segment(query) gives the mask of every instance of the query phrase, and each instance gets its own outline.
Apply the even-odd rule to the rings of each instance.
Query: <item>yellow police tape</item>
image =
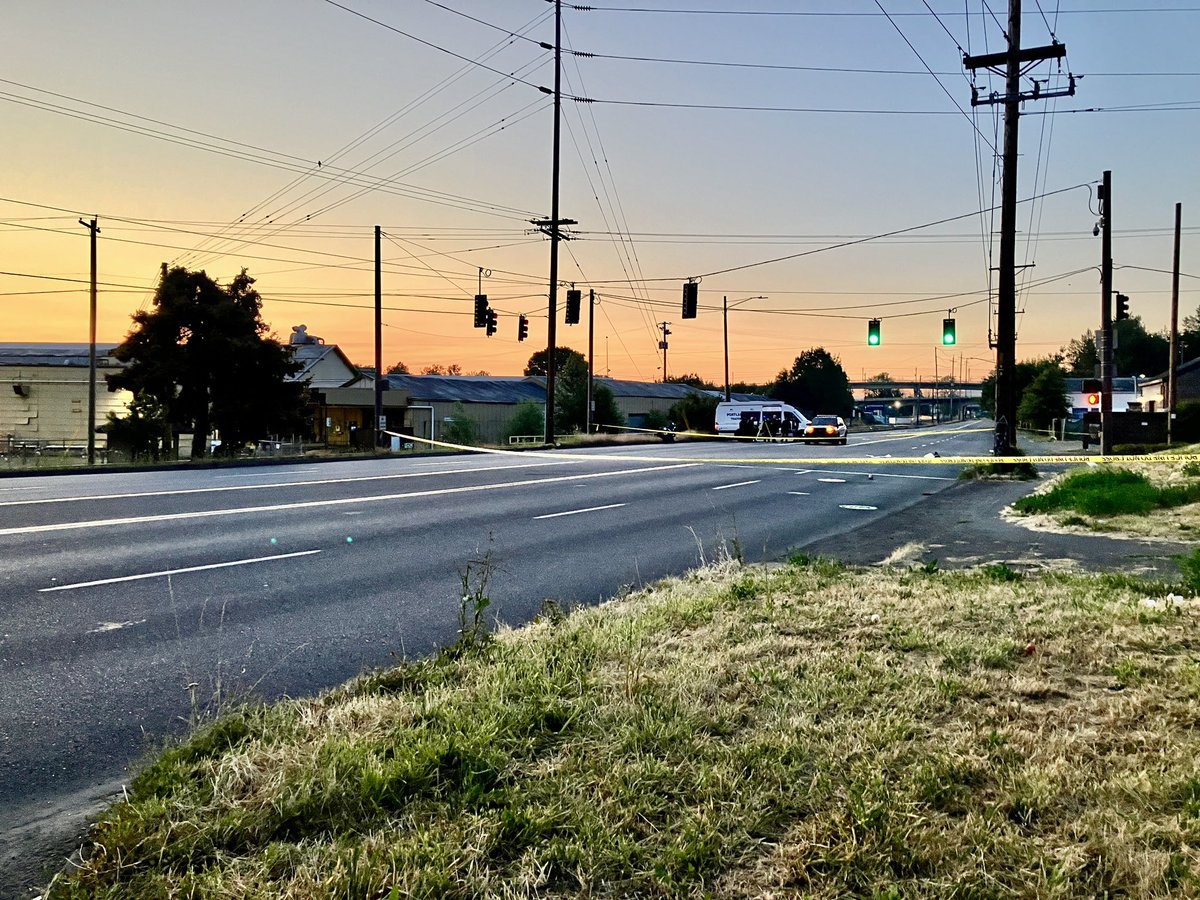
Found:
[[[388,435],[401,439],[453,450],[498,455],[527,457],[532,456],[552,458],[558,461],[608,461],[667,462],[691,464],[748,465],[768,465],[807,468],[823,466],[872,465],[999,465],[1021,463],[1044,465],[1054,464],[1177,463],[1200,461],[1200,454],[1111,455],[1049,455],[998,457],[992,455],[899,457],[887,456],[842,456],[822,458],[793,457],[679,457],[658,455],[573,453],[568,456],[556,451],[534,450],[510,450],[462,445],[385,430]]]

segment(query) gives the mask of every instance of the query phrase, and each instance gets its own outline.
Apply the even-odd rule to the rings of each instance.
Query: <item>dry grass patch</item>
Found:
[[[318,698],[245,709],[219,721],[155,761],[94,830],[95,845],[83,869],[55,881],[50,897],[522,897],[955,897],[1194,896],[1200,893],[1200,734],[1195,727],[1200,691],[1200,641],[1196,601],[1143,604],[1168,589],[1117,577],[1056,574],[1017,577],[1000,565],[976,572],[850,569],[799,557],[792,565],[770,568],[726,566],[668,581],[618,602],[553,617],[460,651],[367,676]]]

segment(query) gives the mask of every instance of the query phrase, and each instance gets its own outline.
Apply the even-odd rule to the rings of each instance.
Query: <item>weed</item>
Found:
[[[919,568],[922,573],[931,575],[938,573],[939,565],[937,558],[931,558],[923,563]]]
[[[1181,556],[1177,559],[1183,578],[1184,584],[1193,594],[1200,595],[1200,547],[1193,550],[1190,556]]]
[[[1014,570],[1004,562],[987,565],[981,568],[981,572],[984,577],[989,580],[1003,583],[1010,582],[1019,581],[1025,578],[1023,574]]]
[[[489,586],[495,571],[495,564],[490,547],[480,558],[469,561],[460,574],[461,586],[458,639],[448,651],[452,657],[476,650],[486,645],[492,636],[485,613],[490,606]]]

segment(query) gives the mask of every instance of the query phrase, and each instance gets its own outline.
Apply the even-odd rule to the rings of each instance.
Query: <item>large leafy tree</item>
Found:
[[[717,397],[704,393],[693,393],[673,404],[668,414],[674,423],[688,431],[715,433],[715,410],[720,401]]]
[[[261,317],[261,297],[253,288],[254,280],[243,271],[225,288],[203,273],[174,267],[163,275],[150,308],[133,314],[134,328],[112,354],[126,365],[123,371],[107,376],[109,391],[128,389],[146,405],[155,404],[175,432],[192,431],[192,458],[205,457],[213,430],[220,432],[223,451],[231,453],[248,441],[303,429],[305,387],[288,379],[300,369],[287,348],[271,338]]]
[[[582,353],[565,346],[555,347],[555,370],[556,378],[569,377],[576,375],[581,371],[586,377],[587,367],[587,361]],[[525,376],[548,376],[547,364],[548,356],[546,350],[539,350],[531,356],[524,370]]]
[[[1169,338],[1166,334],[1148,332],[1139,316],[1114,323],[1115,343],[1113,354],[1115,374],[1119,376],[1143,375],[1154,376],[1166,370],[1169,359]],[[1093,332],[1088,332],[1069,342],[1062,352],[1067,364],[1068,375],[1076,377],[1095,378],[1099,365],[1099,355]],[[1182,359],[1190,358],[1181,355]],[[1189,320],[1185,320],[1185,328]]]
[[[1018,418],[1020,418],[1020,404],[1027,389],[1044,370],[1053,369],[1061,375],[1064,361],[1062,355],[1056,354],[1047,357],[1018,362],[1015,367],[1014,384],[1018,407]],[[995,401],[996,377],[994,371],[981,381],[980,407],[987,416],[995,416]]]
[[[1017,414],[1019,422],[1035,429],[1044,430],[1049,429],[1053,420],[1064,418],[1069,410],[1064,372],[1060,365],[1048,365],[1040,370],[1022,393]]]
[[[788,403],[809,415],[821,413],[849,416],[854,405],[849,379],[838,358],[831,355],[823,348],[817,347],[806,351],[796,358],[791,369],[781,371],[770,389],[770,396]]]

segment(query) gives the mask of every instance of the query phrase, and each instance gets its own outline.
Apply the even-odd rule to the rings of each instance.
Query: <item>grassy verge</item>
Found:
[[[530,628],[472,640],[437,657],[372,674],[318,698],[245,708],[205,728],[152,764],[94,830],[95,845],[83,868],[55,880],[49,897],[463,897],[1174,897],[1200,894],[1200,629],[1200,604],[1132,579],[1055,574],[1026,577],[1000,564],[975,572],[845,570],[828,562],[798,558],[784,567],[706,569],[599,608],[549,613]]]
[[[1016,513],[1026,516],[1039,516],[1045,524],[1092,531],[1117,532],[1136,536],[1188,541],[1200,530],[1200,466],[1196,462],[1156,463],[1148,456],[1148,461],[1074,470],[1058,476],[1032,494],[1017,501],[1013,507]],[[1173,452],[1194,455],[1200,447],[1191,446]]]

